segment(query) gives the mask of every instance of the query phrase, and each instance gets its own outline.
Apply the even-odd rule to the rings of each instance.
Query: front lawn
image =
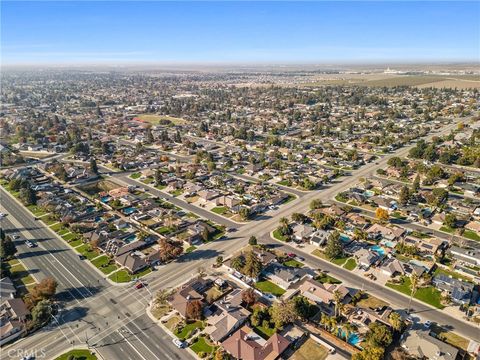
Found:
[[[381,307],[388,306],[389,304],[377,298],[372,295],[365,293],[362,297],[360,301],[357,302],[356,306],[364,308],[369,308],[373,309]]]
[[[226,214],[228,211],[228,209],[224,206],[218,206],[213,208],[212,207],[211,211],[217,214],[222,215]]]
[[[464,230],[463,234],[462,235],[467,238],[476,241],[480,241],[480,237],[477,233],[477,232],[470,230]]]
[[[132,277],[127,270],[123,269],[118,271],[117,271],[109,276],[108,278],[113,281],[119,283],[123,283],[130,282],[132,279]]]
[[[440,229],[438,230],[452,234],[454,234],[456,230],[450,227],[443,225],[445,226],[440,227]]]
[[[343,283],[339,280],[333,277],[328,275],[329,274],[322,273],[322,274],[316,277],[315,280],[323,284],[323,283],[332,284],[339,284]]]
[[[347,262],[348,258],[349,257],[338,257],[340,258],[330,259],[329,261],[339,266],[341,266]]]
[[[469,340],[454,333],[450,331],[446,330],[439,326],[433,323],[430,329],[441,341],[443,341],[455,347],[465,350],[467,350],[469,344]]]
[[[193,246],[188,247],[185,251],[185,253],[190,253],[197,249],[197,247],[192,245]]]
[[[77,251],[84,256],[89,260],[91,260],[99,255],[99,252],[96,250],[91,248],[91,246],[87,244],[84,244],[76,248],[76,252]]]
[[[432,286],[427,287],[420,288],[415,292],[414,297],[415,299],[422,301],[435,307],[443,310],[444,306],[441,302],[441,292]],[[389,282],[386,283],[386,286],[410,296],[411,292],[411,285],[410,278],[406,277],[403,277],[402,282],[398,284],[396,284]]]
[[[63,230],[67,230],[63,227],[62,223],[58,223],[49,227],[54,231],[58,233]]]
[[[141,173],[137,172],[133,173],[130,175],[130,178],[135,179],[137,179],[141,177]]]
[[[183,193],[183,189],[178,189],[176,190],[168,192],[173,196],[176,197],[182,194]]]
[[[273,295],[278,297],[284,294],[286,290],[284,290],[275,284],[267,280],[263,280],[265,281],[258,281],[255,285],[256,288],[261,291],[265,293],[269,293]]]
[[[112,272],[117,269],[118,269],[118,267],[108,256],[104,255],[103,255],[99,257],[98,257],[91,261],[93,265],[103,272],[104,274],[108,274]]]
[[[349,258],[343,267],[350,271],[354,270],[356,268],[357,264],[354,258]]]
[[[287,241],[288,239],[288,237],[284,236],[280,231],[279,229],[275,229],[273,232],[273,237],[278,240],[283,241]]]
[[[297,268],[301,268],[305,265],[303,263],[293,259],[292,259],[285,262],[284,263],[285,267],[286,266]]]
[[[65,353],[56,358],[55,360],[68,360],[74,358],[72,359],[79,360],[97,360],[97,356],[86,349],[76,349]]]
[[[192,334],[194,330],[198,328],[202,330],[203,330],[204,326],[202,321],[196,321],[185,325],[180,331],[175,331],[174,333],[180,340],[184,340],[189,338]]]
[[[213,352],[215,349],[215,347],[208,344],[206,340],[203,336],[199,336],[196,340],[190,347],[191,350],[198,354],[201,352],[209,354]]]
[[[47,214],[47,212],[46,212],[42,209],[36,205],[28,205],[27,208],[37,217],[41,217]]]

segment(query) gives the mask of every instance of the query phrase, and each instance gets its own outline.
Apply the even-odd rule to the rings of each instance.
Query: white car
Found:
[[[32,242],[28,240],[26,240],[25,243],[29,248],[31,248],[35,247],[35,244]]]
[[[15,240],[19,239],[20,237],[20,235],[14,235],[11,237]]]
[[[427,320],[424,324],[425,328],[430,328],[431,324],[431,323],[432,322]]]
[[[5,213],[1,213],[0,211],[0,218],[2,218],[6,216],[6,214]]]
[[[176,346],[181,349],[185,347],[185,343],[182,341],[178,339],[173,339],[173,341],[172,341],[175,345]]]

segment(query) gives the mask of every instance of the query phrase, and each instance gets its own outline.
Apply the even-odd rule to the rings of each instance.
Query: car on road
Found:
[[[15,240],[19,239],[20,237],[20,235],[14,235],[11,237]]]
[[[135,289],[140,289],[144,287],[144,283],[140,281],[141,282],[137,282],[135,285]]]
[[[78,254],[78,258],[81,260],[85,260],[86,258],[84,255],[80,254]]]
[[[2,218],[6,216],[8,214],[2,213],[0,211],[0,218]]]
[[[36,247],[36,244],[29,240],[27,240],[26,239],[25,244],[30,248]]]
[[[173,341],[172,341],[176,347],[177,346],[180,349],[185,348],[186,343],[178,339],[173,339]]]
[[[426,328],[430,328],[431,324],[431,321],[427,320],[424,324],[425,329]]]
[[[296,256],[296,254],[292,253],[288,253],[287,256],[291,258],[295,258]]]
[[[231,232],[235,232],[238,230],[235,228],[230,228],[226,231]]]

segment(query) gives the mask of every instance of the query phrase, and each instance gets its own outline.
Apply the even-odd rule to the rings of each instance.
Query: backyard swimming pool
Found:
[[[133,207],[128,207],[122,210],[122,211],[125,215],[129,215],[135,212],[136,210],[137,212],[137,209]]]
[[[344,234],[340,234],[340,240],[344,243],[349,243],[351,240],[348,236]]]
[[[338,336],[342,338],[342,339],[346,339],[346,340],[349,344],[356,346],[361,342],[361,340],[358,334],[354,332],[350,333],[348,338],[347,340],[346,338],[346,334],[344,330],[339,329],[339,331]]]
[[[378,245],[375,245],[370,248],[370,249],[377,253],[377,254],[381,255],[385,255],[385,251],[382,247]]]
[[[134,241],[136,239],[136,235],[134,234],[132,234],[130,235],[123,240],[127,243],[130,243]]]

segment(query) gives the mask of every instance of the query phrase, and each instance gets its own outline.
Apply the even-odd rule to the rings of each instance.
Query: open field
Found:
[[[377,74],[338,74],[329,76],[325,76],[313,82],[304,84],[304,86],[345,85],[359,86],[378,87],[413,86],[421,88],[435,87],[436,88],[456,88],[461,89],[476,88],[480,88],[480,76],[476,75],[457,75],[453,76],[441,75],[410,75],[388,74],[379,73]]]
[[[176,125],[181,125],[186,123],[187,121],[181,118],[174,117],[165,115],[147,114],[142,114],[135,117],[137,118],[144,122],[151,123],[149,124],[156,125],[167,125],[171,124]]]
[[[92,196],[97,194],[100,192],[107,192],[114,189],[118,188],[121,186],[107,180],[101,180],[99,181],[91,184],[78,186],[79,189]]]
[[[311,339],[307,339],[292,356],[292,360],[322,360],[328,358],[328,353],[327,349]]]

